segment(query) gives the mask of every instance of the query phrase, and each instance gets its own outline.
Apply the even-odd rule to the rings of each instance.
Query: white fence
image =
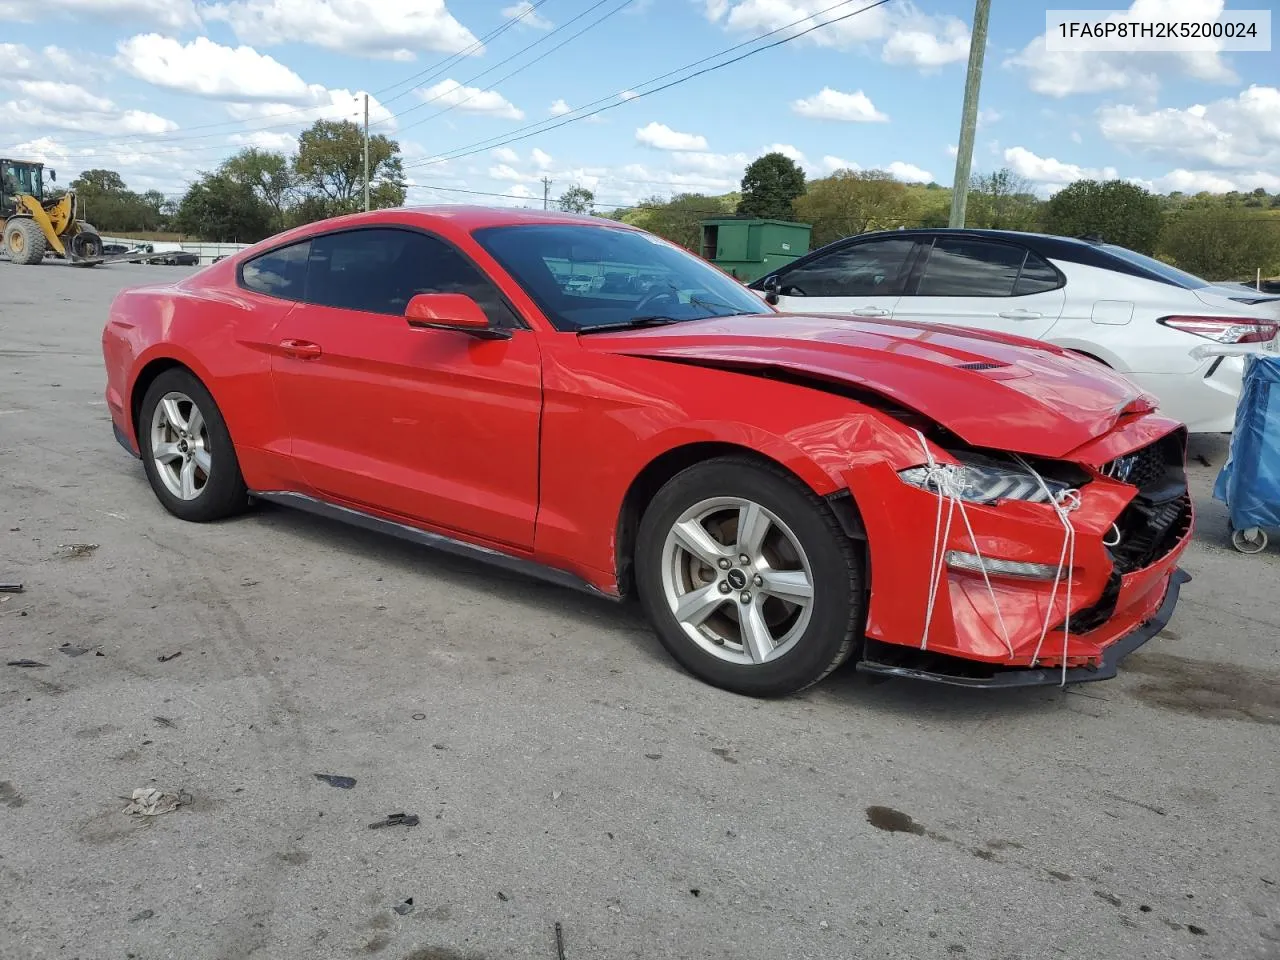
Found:
[[[196,254],[200,259],[200,266],[212,263],[215,258],[233,254],[249,246],[247,243],[221,243],[154,241],[142,241],[133,239],[102,236],[103,244],[118,244],[131,248],[137,246],[151,249],[150,256],[176,251],[184,251]]]

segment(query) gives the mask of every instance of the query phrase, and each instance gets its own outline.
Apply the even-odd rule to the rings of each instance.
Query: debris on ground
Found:
[[[180,657],[183,652],[179,651],[169,655],[161,655],[157,657],[158,662],[164,663]]]
[[[172,719],[162,716],[154,716],[153,719],[156,723],[163,727],[173,728],[176,727],[176,723]]]
[[[20,593],[24,592],[24,587],[23,583],[14,581],[0,581],[0,593]]]
[[[419,825],[420,819],[417,815],[413,815],[402,813],[396,813],[387,816],[383,821],[369,824],[369,829],[376,829],[400,825],[407,826],[414,826]]]
[[[1199,463],[1206,467],[1212,467],[1212,464],[1207,457],[1203,454],[1197,454],[1196,459]]]
[[[147,909],[136,914],[130,918],[130,922],[152,919],[155,915],[154,910]]]
[[[554,801],[558,800],[562,795],[562,791],[558,790],[553,790],[551,798]]]
[[[510,898],[502,891],[498,891],[497,896],[499,900],[504,902],[508,902]]]
[[[86,648],[79,647],[68,644],[64,644],[58,648],[59,652],[70,657],[78,657],[89,652]]]
[[[99,545],[95,543],[74,543],[59,545],[59,549],[65,558],[70,559],[80,558],[89,556],[99,548]]]
[[[356,779],[348,776],[316,773],[312,775],[317,779],[331,786],[342,789],[352,789],[356,784]]]
[[[409,914],[414,910],[414,899],[411,897],[393,907],[394,911],[398,914],[402,916]]]
[[[557,921],[554,926],[556,941],[558,960],[566,960],[566,956],[564,944],[563,931],[561,922]]]
[[[147,787],[134,789],[130,803],[122,812],[126,814],[149,816],[158,816],[172,812],[180,806],[191,802],[190,796],[182,793],[167,793],[154,788]]]
[[[48,664],[29,659],[18,659],[20,660],[8,661],[6,665],[11,667],[40,668],[47,667]]]

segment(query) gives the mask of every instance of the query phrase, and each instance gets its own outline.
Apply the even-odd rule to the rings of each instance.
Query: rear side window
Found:
[[[904,268],[915,244],[912,238],[889,238],[853,244],[820,256],[779,276],[779,293],[786,296],[829,297],[855,297],[896,295],[901,293],[905,276]]]
[[[308,257],[311,241],[307,240],[288,246],[270,251],[246,262],[241,268],[241,282],[248,289],[268,295],[290,300],[302,300],[304,296]]]
[[[519,325],[494,284],[458,251],[442,240],[416,231],[391,228],[372,228],[322,235],[312,240],[305,298],[310,303],[360,312],[402,316],[412,296],[428,293],[464,293],[477,301],[495,326],[508,328]]]
[[[1052,291],[1063,284],[1052,266],[1034,253],[1028,252],[1020,274],[1014,286],[1013,295],[1018,296]]]
[[[1027,252],[1022,247],[967,239],[940,238],[935,240],[919,283],[917,296],[981,297],[1008,297],[1012,294]]]

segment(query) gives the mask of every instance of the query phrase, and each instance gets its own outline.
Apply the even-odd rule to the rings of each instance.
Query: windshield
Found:
[[[1110,244],[1101,244],[1102,249],[1127,262],[1155,273],[1166,282],[1187,289],[1194,289],[1210,286],[1209,282],[1187,272],[1180,270],[1154,258],[1136,252],[1126,248]]]
[[[558,331],[587,331],[642,323],[659,318],[674,322],[735,314],[769,312],[769,308],[746,288],[688,252],[647,233],[601,225],[529,224],[479,229],[473,233],[476,240],[518,281]]]
[[[6,162],[0,165],[0,176],[3,180],[4,194],[8,196],[19,194],[26,194],[34,196],[38,199],[42,198],[41,170],[36,166]]]

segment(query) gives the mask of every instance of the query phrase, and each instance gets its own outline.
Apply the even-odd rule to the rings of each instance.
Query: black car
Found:
[[[199,265],[200,259],[198,255],[192,252],[179,250],[164,252],[148,259],[147,263],[151,264],[174,265],[184,265],[188,266]]]

